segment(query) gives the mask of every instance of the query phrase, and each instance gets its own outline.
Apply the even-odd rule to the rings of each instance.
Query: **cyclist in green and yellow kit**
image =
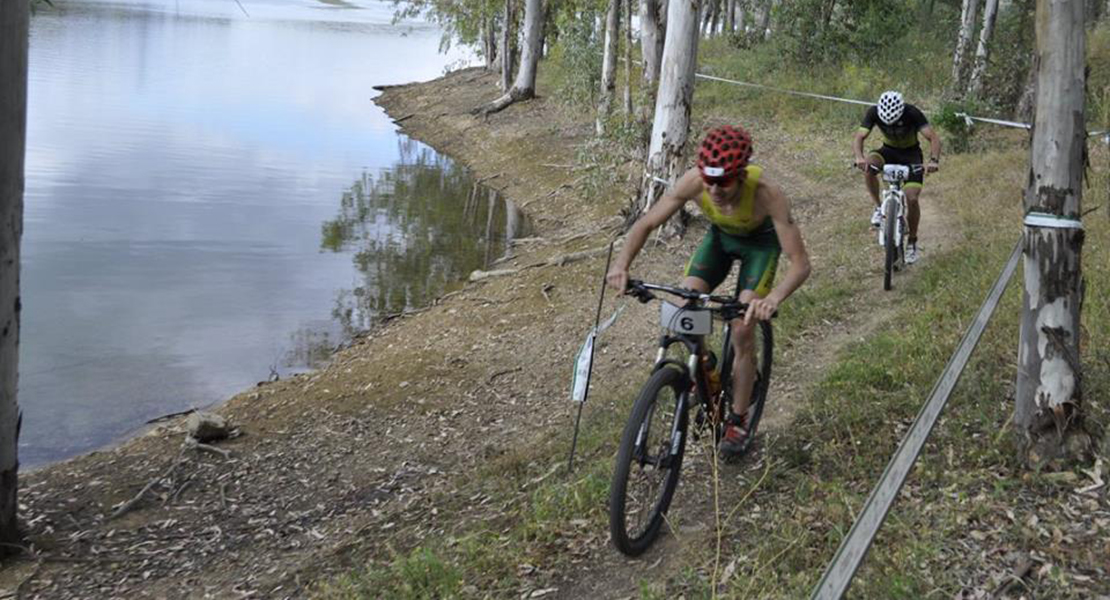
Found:
[[[687,265],[683,286],[708,294],[726,278],[735,259],[740,261],[740,301],[750,304],[745,318],[731,321],[734,351],[732,414],[720,445],[721,453],[729,457],[742,450],[747,437],[747,414],[755,373],[754,328],[757,320],[769,319],[780,303],[799,287],[810,274],[810,264],[800,230],[792,218],[790,203],[780,188],[766,177],[760,167],[748,163],[753,150],[749,133],[738,127],[723,126],[710,131],[701,144],[697,165],[680,176],[676,182],[630,229],[625,243],[606,276],[609,286],[624,292],[629,278],[628,269],[652,231],[664,223],[688,202],[696,202],[712,225]],[[779,256],[784,251],[790,259],[789,268],[780,282],[772,287]]]
[[[876,227],[880,226],[882,215],[880,206],[879,185],[876,173],[867,168],[869,164],[880,169],[884,164],[923,165],[925,171],[932,173],[939,169],[941,146],[940,138],[921,111],[915,106],[905,102],[901,94],[895,91],[887,91],[881,95],[878,103],[868,109],[854,138],[852,146],[855,157],[855,165],[865,172],[865,183],[875,208],[871,218],[871,224]],[[909,233],[905,263],[911,264],[917,261],[921,252],[917,234],[920,217],[919,197],[923,186],[923,175],[921,171],[912,172],[904,186],[907,204]],[[883,145],[864,157],[864,141],[877,125],[883,137]],[[919,133],[930,142],[930,157],[928,163],[924,162],[921,148],[918,138]]]

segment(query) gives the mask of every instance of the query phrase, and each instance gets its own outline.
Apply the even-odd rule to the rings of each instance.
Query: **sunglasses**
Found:
[[[710,177],[702,175],[703,182],[707,185],[721,187],[727,187],[733,184],[738,179],[735,177],[728,178],[722,177]]]

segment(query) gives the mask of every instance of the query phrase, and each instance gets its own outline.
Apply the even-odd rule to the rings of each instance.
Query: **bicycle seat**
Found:
[[[907,179],[911,170],[908,166],[902,165],[889,164],[883,166],[883,175],[885,180],[889,182],[903,181]]]

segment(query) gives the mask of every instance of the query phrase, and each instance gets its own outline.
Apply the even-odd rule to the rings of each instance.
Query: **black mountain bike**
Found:
[[[644,303],[656,298],[653,292],[664,292],[685,301],[681,306],[663,300],[661,322],[665,330],[660,338],[658,354],[650,377],[640,391],[623,432],[614,470],[609,503],[611,537],[618,550],[629,556],[637,556],[647,550],[657,537],[677,486],[686,445],[690,432],[699,435],[708,427],[713,432],[715,445],[722,437],[732,401],[732,374],[734,358],[727,322],[744,316],[748,304],[738,302],[739,288],[733,296],[714,296],[686,289],[631,280],[627,291]],[[770,381],[773,344],[771,323],[762,320],[755,329],[755,355],[756,373],[748,414],[748,437],[744,451],[749,450],[762,414]],[[725,322],[719,362],[705,346],[715,319]],[[696,409],[691,432],[690,410]]]

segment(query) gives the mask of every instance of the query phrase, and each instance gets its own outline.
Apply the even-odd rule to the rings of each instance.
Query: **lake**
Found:
[[[472,59],[464,50],[439,53],[441,33],[433,24],[405,21],[394,23],[392,4],[366,1],[242,0],[142,0],[55,2],[55,8],[40,6],[31,22],[28,138],[23,249],[20,403],[24,416],[19,455],[24,468],[39,466],[107,445],[141,429],[149,419],[190,408],[212,406],[255,383],[320,366],[334,348],[373,324],[375,317],[423,305],[506,252],[507,240],[526,228],[511,204],[475,183],[461,166],[404,135],[372,101],[375,85],[431,79]]]

